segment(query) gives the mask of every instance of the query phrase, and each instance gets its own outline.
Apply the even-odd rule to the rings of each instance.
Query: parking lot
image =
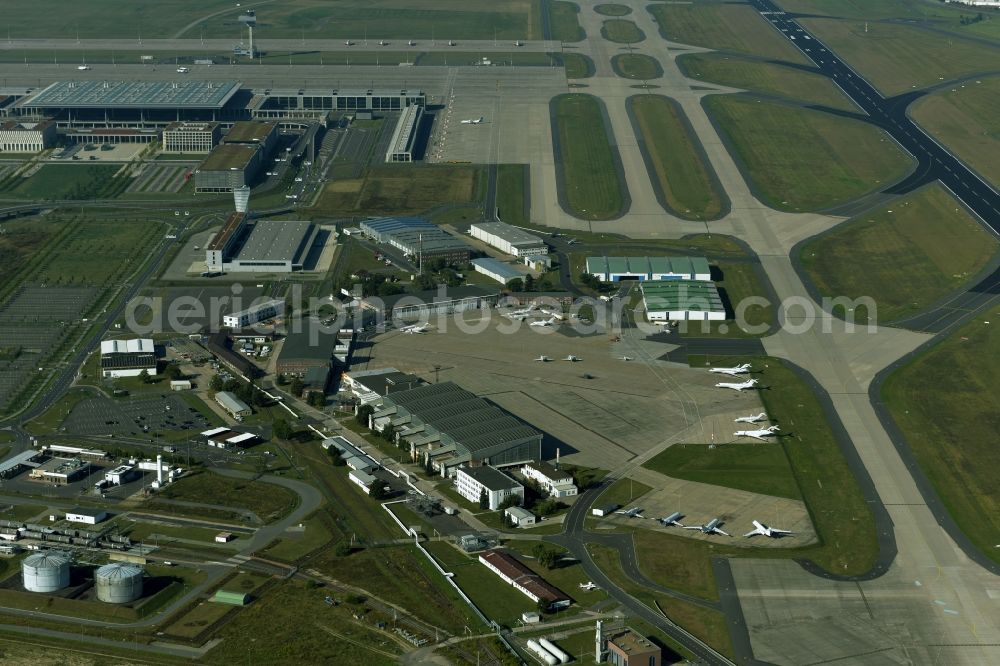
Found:
[[[180,396],[173,394],[162,394],[155,397],[136,397],[112,400],[104,397],[90,398],[75,405],[63,423],[63,427],[74,434],[95,436],[148,437],[165,430],[178,431],[191,431],[192,435],[210,428],[209,422],[195,409],[189,406]]]

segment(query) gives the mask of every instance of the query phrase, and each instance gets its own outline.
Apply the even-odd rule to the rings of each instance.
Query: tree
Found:
[[[290,382],[283,372],[277,375],[276,381],[279,386],[285,386]]]
[[[334,555],[337,557],[345,557],[349,556],[352,552],[350,545],[345,541],[341,541],[335,546],[334,551]]]
[[[507,286],[510,291],[516,293],[524,291],[524,282],[519,278],[515,278],[508,283]]]
[[[485,488],[482,488],[480,493],[479,500],[479,505],[480,509],[487,510],[489,509],[489,497]]]
[[[292,435],[293,431],[291,426],[287,420],[278,418],[273,423],[272,431],[274,436],[280,439],[289,439]]]
[[[143,384],[147,384],[151,382],[151,378],[149,372],[145,369],[143,369],[138,376],[140,380]]]
[[[317,408],[321,408],[325,406],[326,399],[324,394],[320,391],[310,391],[307,397],[307,404]]]
[[[429,477],[433,477],[435,474],[432,461],[429,455],[428,455],[425,462],[425,472]]]
[[[174,363],[170,363],[165,367],[164,374],[171,380],[177,380],[181,379],[183,375],[178,365]]]
[[[528,292],[534,291],[535,287],[535,280],[533,276],[527,273],[523,281],[524,286],[524,290]]]
[[[602,283],[595,275],[587,272],[582,272],[579,277],[579,281],[585,286],[597,291],[601,289]]]
[[[386,498],[388,494],[385,490],[385,487],[382,482],[376,479],[376,480],[370,488],[369,492],[369,496],[376,500],[380,500]]]
[[[395,429],[391,423],[387,423],[382,430],[380,434],[383,439],[390,442],[394,441],[395,435]]]
[[[560,556],[560,552],[543,544],[537,544],[532,551],[538,562],[547,569],[553,569]]]
[[[338,467],[346,465],[346,462],[343,458],[339,450],[332,446],[327,449],[328,458],[329,457],[333,466]]]
[[[358,408],[355,418],[357,423],[368,428],[369,418],[373,413],[374,411],[371,405],[363,405]]]
[[[301,379],[297,376],[292,378],[289,388],[290,392],[296,397],[301,397],[304,389],[304,385]]]

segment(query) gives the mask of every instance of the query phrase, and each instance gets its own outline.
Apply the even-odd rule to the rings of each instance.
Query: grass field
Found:
[[[912,167],[913,161],[881,131],[865,123],[820,112],[741,96],[710,96],[705,101],[706,109],[729,142],[759,196],[769,205],[778,209],[794,211],[827,209],[883,188],[905,176]]]
[[[943,186],[936,183],[852,220],[802,246],[800,260],[817,289],[825,296],[872,297],[877,305],[877,321],[888,322],[915,314],[961,286],[988,264],[1000,247],[996,241]],[[857,321],[866,322],[872,313],[855,311]]]
[[[633,22],[625,19],[611,19],[604,22],[602,26],[601,33],[604,38],[612,42],[628,44],[642,42],[646,37],[642,30]]]
[[[566,70],[566,75],[568,79],[573,79],[588,78],[594,76],[596,68],[591,58],[585,55],[573,53],[564,53],[559,56],[563,62]]]
[[[857,109],[854,105],[828,78],[778,64],[746,59],[714,53],[685,54],[676,60],[687,76],[708,82],[774,95],[807,104],[821,105],[849,111]]]
[[[745,262],[719,260],[716,264],[722,279],[716,283],[722,296],[728,298],[736,316],[736,321],[714,322],[688,322],[687,326],[681,325],[680,329],[682,336],[709,337],[754,337],[766,334],[768,325],[774,320],[775,305],[769,301],[765,307],[755,303],[749,304],[741,310],[739,305],[744,299],[755,296],[767,297],[762,280],[755,265]]]
[[[662,96],[644,95],[630,98],[636,128],[645,143],[645,150],[653,167],[650,178],[659,184],[669,209],[679,217],[696,220],[715,219],[722,213],[724,205],[723,195],[714,179],[710,174],[709,167],[695,143],[696,139],[679,105],[674,101]]]
[[[522,613],[536,609],[536,604],[523,594],[502,580],[494,573],[476,559],[467,557],[456,551],[451,545],[441,542],[433,542],[425,545],[435,557],[447,558],[447,568],[455,574],[454,580],[488,618],[508,627],[515,626]],[[453,557],[445,549],[452,552],[457,557]]]
[[[595,5],[594,7],[594,11],[601,15],[614,17],[625,16],[632,13],[632,9],[625,5],[611,3]]]
[[[594,503],[595,506],[603,506],[612,504],[616,504],[623,507],[627,507],[642,496],[652,490],[652,488],[642,483],[628,479],[619,479],[612,484],[598,496]]]
[[[66,222],[65,218],[51,216],[24,218],[3,221],[2,226],[4,233],[0,235],[0,284],[9,284],[13,276],[27,265],[29,261],[47,245],[49,241],[65,228]]]
[[[642,54],[619,54],[612,57],[611,64],[616,74],[623,77],[638,80],[646,80],[660,78],[663,74],[663,70],[658,60],[652,57]]]
[[[751,6],[745,4],[713,3],[697,4],[658,4],[649,6],[649,10],[656,19],[662,36],[670,40],[725,51],[731,51],[804,64],[807,60],[789,42],[772,28]]]
[[[526,165],[498,165],[496,202],[499,218],[508,224],[521,225],[528,221],[530,217],[526,209],[527,185],[526,173],[528,168]]]
[[[996,465],[1000,463],[1000,452],[995,445],[1000,426],[1000,399],[993,386],[1000,370],[1000,333],[995,318],[988,314],[975,318],[927,352],[919,356],[892,374],[882,387],[881,396],[922,468],[957,524],[983,553],[1000,563],[1000,550],[994,546],[1000,542],[1000,495],[997,491]]]
[[[996,159],[1000,146],[1000,117],[993,112],[1000,104],[1000,78],[985,78],[975,82],[969,82],[955,88],[934,93],[916,101],[909,109],[912,118],[995,186],[1000,188],[1000,162]]]
[[[92,164],[45,164],[36,173],[26,178],[16,178],[6,181],[0,196],[20,199],[43,200],[112,198],[131,182],[129,178],[113,178],[122,165]]]
[[[317,549],[330,543],[334,536],[328,524],[329,518],[319,512],[303,521],[304,530],[299,538],[283,537],[264,551],[266,558],[289,562],[294,562]]]
[[[552,39],[564,42],[579,42],[586,38],[586,34],[580,25],[578,15],[580,11],[578,6],[574,3],[561,0],[552,0],[549,4],[549,19]]]
[[[1000,48],[930,31],[917,26],[892,23],[869,23],[867,34],[863,20],[805,19],[801,23],[887,96],[938,83],[943,79],[949,79],[982,71],[984,62],[996,62],[1000,57]]]
[[[618,169],[618,159],[616,149],[609,144],[608,133],[601,102],[592,96],[581,94],[564,94],[553,99],[556,118],[556,130],[558,137],[558,157],[562,163],[560,183],[567,204],[575,216],[582,219],[597,220],[613,219],[620,214],[624,203],[623,191],[624,185]]]
[[[478,167],[455,165],[426,165],[416,167],[380,166],[372,168],[363,178],[335,180],[327,184],[316,205],[309,210],[311,214],[321,216],[354,215],[383,215],[419,213],[441,204],[448,204],[478,201],[481,197],[479,184],[481,171]]]
[[[165,0],[155,3],[140,3],[123,6],[115,0],[94,0],[83,5],[61,0],[56,0],[46,5],[46,11],[39,11],[39,7],[30,3],[18,3],[5,8],[10,10],[4,17],[14,39],[29,37],[40,38],[79,38],[136,37],[140,35],[147,38],[171,36],[180,26],[177,17],[190,15],[193,6],[186,0]],[[231,2],[220,0],[206,0],[198,4],[196,15],[202,16],[233,6]],[[107,17],[114,16],[116,20],[108,22]]]
[[[230,478],[209,472],[196,472],[168,485],[159,493],[157,497],[246,509],[254,512],[265,522],[271,522],[291,512],[297,504],[297,497],[285,488],[269,483]]]
[[[710,450],[704,445],[674,445],[647,462],[643,466],[671,477],[724,486],[772,496],[800,499],[801,495],[788,461],[781,447],[771,443],[752,443],[740,442]]]

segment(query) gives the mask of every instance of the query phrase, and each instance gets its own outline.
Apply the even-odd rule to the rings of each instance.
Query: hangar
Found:
[[[497,406],[451,382],[444,382],[391,393],[374,405],[375,410],[371,417],[371,427],[381,432],[389,427],[393,428],[398,438],[409,442],[412,457],[428,460],[444,476],[457,467],[470,464],[509,465],[540,459],[542,433]]]
[[[502,222],[483,222],[470,225],[470,235],[506,253],[520,258],[524,257],[544,255],[548,255],[548,248],[541,238],[519,228]]]
[[[588,257],[586,261],[586,271],[604,282],[617,282],[623,279],[646,280],[658,281],[663,280],[696,280],[707,281],[711,280],[711,273],[707,259],[703,257],[614,257],[602,256],[600,257]]]
[[[647,318],[651,321],[683,321],[687,320],[698,321],[720,321],[726,319],[726,310],[715,284],[710,281],[688,280],[671,280],[659,282],[645,282],[640,286]]]
[[[302,270],[309,252],[317,237],[319,230],[313,223],[306,221],[272,220],[256,220],[251,223],[246,213],[234,212],[220,231],[206,248],[206,270],[211,273],[222,272],[288,273]]]

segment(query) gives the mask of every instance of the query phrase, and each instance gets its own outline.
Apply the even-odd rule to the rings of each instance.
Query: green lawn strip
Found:
[[[534,554],[534,550],[540,543],[535,541],[506,540],[504,547],[517,553],[519,559],[540,576],[572,598],[575,605],[586,608],[607,598],[607,592],[599,589],[585,590],[579,586],[590,581],[579,562],[574,559],[559,560],[552,569],[548,569],[540,564]],[[565,553],[565,549],[546,543],[543,547]]]
[[[679,4],[665,3],[650,5],[648,9],[653,15],[658,23],[661,36],[670,40],[725,51],[739,52],[764,58],[777,59],[803,64],[808,62],[789,41],[770,26],[766,20],[750,5],[723,3],[709,3]]]
[[[85,164],[45,164],[37,172],[26,178],[17,178],[3,194],[10,197],[37,200],[78,199],[91,199],[111,195],[111,180],[120,181],[126,185],[132,180],[128,178],[114,178],[116,173],[123,167],[119,164]]]
[[[327,183],[315,206],[307,210],[311,216],[329,217],[359,215],[384,215],[420,213],[443,204],[473,203],[481,200],[479,183],[483,169],[477,166],[448,164],[444,165],[423,165],[402,169],[397,165],[376,165],[359,178],[336,179]]]
[[[173,483],[169,484],[158,493],[157,497],[246,509],[254,512],[265,522],[271,522],[291,512],[297,504],[298,498],[294,493],[280,486],[265,482],[231,478],[205,471],[192,473]]]
[[[604,38],[612,42],[628,44],[641,42],[645,39],[645,35],[641,29],[633,22],[625,19],[611,19],[604,22],[601,29],[601,33]]]
[[[856,110],[854,104],[826,77],[779,64],[746,59],[717,53],[684,54],[676,60],[686,76],[704,81],[779,96],[802,103],[820,105],[850,111]]]
[[[725,617],[722,613],[654,593],[633,583],[623,572],[617,551],[609,547],[596,544],[588,544],[587,549],[595,563],[616,585],[655,611],[659,605],[669,618],[723,654],[731,657],[733,652]],[[688,652],[671,639],[661,634],[655,634],[658,639],[684,655]]]
[[[658,60],[650,56],[630,53],[631,54],[618,54],[612,57],[611,64],[616,74],[623,77],[638,80],[646,80],[660,78],[663,74],[663,70]]]
[[[598,98],[582,94],[564,94],[553,99],[551,106],[555,114],[555,131],[558,138],[557,145],[562,167],[559,171],[560,183],[565,202],[575,216],[582,219],[597,220],[612,219],[620,215],[624,204],[625,186],[619,173],[617,149],[610,144],[602,106]]]
[[[643,495],[652,490],[652,488],[642,483],[627,478],[623,478],[616,481],[600,494],[594,504],[597,507],[616,504],[622,507],[627,507],[637,500]]]
[[[564,42],[579,42],[586,38],[586,34],[580,25],[578,15],[580,11],[579,7],[574,3],[561,0],[553,0],[548,3],[549,11],[549,20],[552,39]]]
[[[952,89],[939,90],[916,101],[908,110],[912,118],[996,187],[1000,185],[1000,162],[995,158],[1000,150],[1000,116],[991,112],[1000,106],[1000,77],[992,77],[966,83]]]
[[[704,106],[731,147],[758,195],[769,205],[778,209],[791,211],[822,210],[848,202],[870,192],[882,189],[904,177],[912,169],[913,161],[885,133],[866,123],[821,112],[743,96],[716,96],[706,98]]]
[[[520,226],[524,224],[527,220],[526,202],[527,192],[527,165],[511,164],[509,165],[498,165],[496,202],[499,218],[509,224]]]
[[[536,603],[502,579],[472,556],[465,563],[452,559],[447,568],[455,574],[453,579],[481,610],[487,617],[505,626],[515,627],[523,612],[536,610]],[[442,549],[454,549],[444,542],[432,542],[425,545],[431,553],[437,555]]]
[[[611,3],[595,5],[594,7],[594,11],[601,15],[617,17],[627,15],[632,13],[632,9],[625,5]]]
[[[724,207],[724,197],[682,110],[676,102],[665,97],[650,95],[630,97],[634,123],[645,144],[645,152],[652,167],[651,179],[658,183],[668,208],[682,218],[695,220],[714,219],[722,214]]]
[[[918,313],[960,287],[986,266],[998,250],[998,243],[942,185],[935,183],[855,218],[828,233],[815,238],[801,247],[799,257],[806,272],[823,297],[873,298],[877,306],[877,321],[887,322]],[[853,313],[857,321],[864,322],[874,314],[861,307]]]
[[[422,620],[457,635],[462,634],[466,626],[474,630],[483,626],[474,613],[445,579],[413,545],[363,549],[344,557],[338,557],[331,552],[323,553],[309,565],[343,583],[362,588],[405,609]],[[424,546],[435,546],[438,542],[429,542]]]
[[[671,477],[712,484],[768,495],[793,499],[801,499],[801,495],[782,447],[770,442],[743,443],[719,446],[712,450],[702,444],[675,444],[647,462],[642,466]],[[727,440],[730,433],[725,433],[720,440]]]
[[[560,53],[559,57],[563,63],[566,70],[566,75],[568,79],[575,79],[588,78],[594,76],[597,71],[592,59],[588,56],[582,54],[572,53]]]
[[[822,18],[803,18],[801,24],[847,63],[887,96],[924,88],[948,80],[976,74],[984,70],[982,62],[996,62],[1000,55],[1000,43],[995,48],[979,40],[967,40],[961,35],[942,33],[920,25],[890,22],[867,23],[863,21]]]
[[[321,511],[313,514],[303,522],[304,530],[292,536],[287,533],[263,551],[264,557],[287,562],[295,562],[318,549],[331,543],[335,535],[328,524],[330,519]]]
[[[1000,335],[996,318],[986,314],[976,317],[926,352],[915,357],[888,377],[881,390],[881,397],[904,436],[919,465],[959,527],[985,555],[1000,563],[1000,550],[994,547],[1000,540],[1000,504],[995,471],[1000,455],[996,445],[996,433],[1000,431],[1000,399],[993,387],[1000,368]]]

